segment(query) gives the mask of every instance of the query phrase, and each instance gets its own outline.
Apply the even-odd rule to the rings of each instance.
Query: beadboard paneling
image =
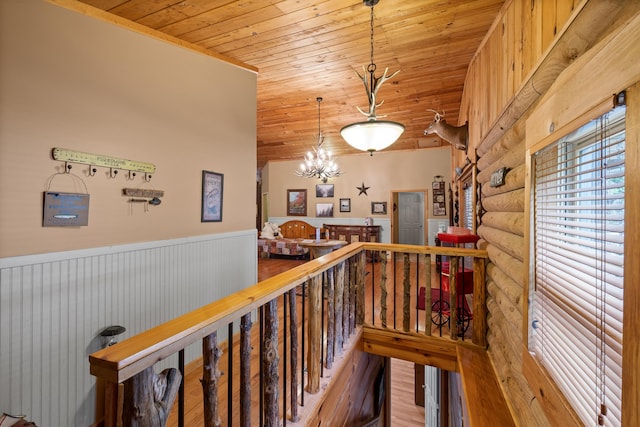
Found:
[[[95,398],[95,378],[89,374],[88,355],[100,348],[99,333],[109,325],[121,325],[127,328],[124,338],[134,335],[196,308],[254,284],[257,280],[256,231],[245,231],[163,241],[0,259],[0,411],[16,414],[25,414],[40,426],[86,426],[94,422]],[[187,363],[200,355],[201,347],[195,344],[185,352]],[[177,358],[173,357],[160,364],[177,366]]]

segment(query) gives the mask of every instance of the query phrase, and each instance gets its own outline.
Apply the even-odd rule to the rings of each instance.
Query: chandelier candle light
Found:
[[[340,132],[342,137],[348,144],[357,149],[363,151],[368,151],[372,155],[374,151],[379,151],[391,145],[398,139],[405,129],[403,125],[392,121],[378,120],[378,117],[386,117],[376,115],[376,108],[383,104],[384,100],[376,105],[376,95],[381,85],[386,81],[394,77],[400,70],[390,75],[387,75],[388,68],[386,68],[382,76],[378,77],[375,76],[376,66],[374,62],[374,40],[373,36],[374,30],[374,14],[373,9],[379,0],[363,0],[364,5],[371,8],[370,28],[370,40],[371,44],[370,57],[371,61],[363,75],[356,73],[363,82],[368,95],[369,105],[368,113],[357,107],[356,108],[364,115],[368,117],[367,121],[354,123],[343,127]]]
[[[301,177],[312,178],[316,177],[324,183],[326,183],[329,178],[339,177],[342,173],[335,161],[333,160],[330,152],[322,148],[324,137],[321,132],[320,127],[320,104],[324,98],[318,96],[316,99],[318,103],[318,143],[317,148],[314,148],[315,153],[308,152],[305,157],[304,162],[300,165],[300,169],[295,171],[296,175]]]

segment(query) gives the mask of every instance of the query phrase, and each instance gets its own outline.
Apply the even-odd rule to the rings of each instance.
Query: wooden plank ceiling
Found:
[[[257,93],[257,165],[259,169],[269,160],[301,159],[318,141],[318,96],[322,97],[320,127],[325,138],[323,146],[337,156],[358,152],[341,139],[339,130],[347,124],[365,119],[355,108],[369,109],[363,82],[355,75],[370,63],[370,9],[359,0],[94,0],[82,0],[82,2],[252,66],[259,70]],[[448,145],[435,136],[424,136],[423,131],[434,116],[428,109],[444,111],[450,124],[457,124],[464,80],[469,63],[500,10],[504,0],[381,0],[374,8],[374,59],[378,78],[388,66],[390,73],[402,70],[381,87],[377,97],[385,102],[376,112],[405,125],[406,130],[399,140],[387,150],[420,149]]]

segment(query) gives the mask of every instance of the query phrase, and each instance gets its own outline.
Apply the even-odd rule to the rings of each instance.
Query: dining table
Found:
[[[298,245],[308,248],[310,252],[310,258],[313,259],[320,257],[329,253],[347,244],[348,242],[342,240],[312,239],[304,239],[298,243],[300,244]]]

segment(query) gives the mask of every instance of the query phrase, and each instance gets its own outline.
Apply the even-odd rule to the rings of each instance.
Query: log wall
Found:
[[[480,189],[480,201],[477,205],[477,233],[481,238],[477,247],[488,250],[489,258],[486,273],[487,284],[488,336],[489,354],[514,417],[522,426],[549,425],[541,404],[529,387],[523,373],[522,353],[527,339],[523,336],[526,307],[526,265],[525,228],[528,223],[525,213],[527,195],[525,191],[526,173],[527,121],[543,96],[553,96],[554,83],[571,64],[587,53],[593,54],[594,47],[618,26],[640,13],[635,2],[611,1],[550,1],[508,0],[469,66],[462,102],[459,123],[469,122],[469,158],[477,167],[476,184]],[[491,174],[502,167],[508,168],[504,185],[497,187],[490,186]],[[465,166],[465,153],[459,152],[454,162],[459,166]]]

